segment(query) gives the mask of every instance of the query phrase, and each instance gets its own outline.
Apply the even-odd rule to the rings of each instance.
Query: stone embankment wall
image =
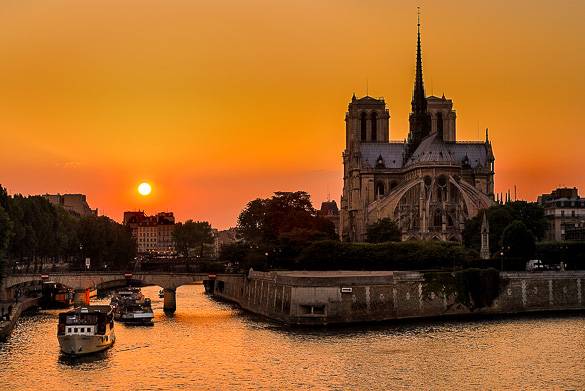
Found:
[[[500,293],[491,306],[472,310],[453,297],[440,292],[430,292],[426,289],[424,275],[413,272],[251,272],[246,276],[220,276],[215,284],[214,296],[237,303],[244,309],[289,324],[326,324],[412,318],[419,318],[476,313],[493,314],[506,314],[536,311],[585,310],[582,284],[585,280],[585,272],[500,273]]]
[[[4,306],[3,310],[8,313],[8,320],[4,321],[0,320],[0,341],[6,340],[11,333],[18,319],[22,313],[29,309],[33,307],[37,307],[40,302],[40,298],[22,298],[19,302],[15,303],[0,303],[0,305]]]

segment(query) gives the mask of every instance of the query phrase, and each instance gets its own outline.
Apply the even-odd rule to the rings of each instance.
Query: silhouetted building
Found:
[[[339,234],[339,210],[337,204],[335,200],[331,200],[322,202],[321,207],[319,211],[319,215],[325,218],[333,223],[335,228],[335,233]]]
[[[86,200],[86,195],[82,194],[46,194],[42,196],[49,201],[53,205],[62,207],[66,210],[71,213],[82,217],[93,216],[97,216],[98,212],[98,209],[91,209]]]
[[[554,190],[549,194],[544,194],[538,197],[538,202],[545,210],[545,215],[548,221],[547,229],[545,233],[545,240],[555,241],[574,240],[585,240],[585,199],[579,196],[577,188],[559,188]]]
[[[161,212],[153,216],[147,216],[144,211],[128,211],[124,213],[123,224],[131,228],[133,238],[136,240],[138,253],[142,253],[171,254],[175,252],[175,243],[172,236],[175,226],[175,220],[173,212]]]
[[[494,200],[494,156],[487,130],[485,140],[469,142],[456,141],[456,114],[451,100],[444,97],[426,97],[423,82],[421,45],[419,22],[417,38],[416,70],[409,122],[409,133],[406,141],[390,141],[389,126],[390,114],[383,98],[353,96],[346,112],[346,148],[343,153],[344,175],[344,186],[342,195],[339,227],[341,240],[365,241],[368,226],[383,218],[391,218],[396,222],[402,233],[402,240],[438,240],[461,241],[465,221],[477,215],[479,211],[492,205]]]
[[[216,258],[219,256],[222,246],[227,245],[234,243],[238,241],[237,236],[236,228],[233,227],[225,230],[221,230],[213,229],[214,242],[213,245],[213,252],[212,257]]]

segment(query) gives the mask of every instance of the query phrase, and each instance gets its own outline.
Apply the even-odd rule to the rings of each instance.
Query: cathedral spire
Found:
[[[424,88],[423,76],[422,69],[422,52],[421,45],[420,22],[420,7],[418,7],[417,22],[417,44],[416,67],[416,71],[414,88],[412,100],[412,113],[426,113],[426,98]]]
[[[422,68],[422,53],[421,44],[420,21],[420,8],[418,8],[417,23],[417,44],[416,65],[415,80],[412,101],[412,110],[409,118],[410,128],[408,138],[408,144],[406,150],[405,158],[408,159],[416,149],[422,140],[430,134],[431,128],[431,119],[430,115],[427,111],[427,103],[424,88]]]

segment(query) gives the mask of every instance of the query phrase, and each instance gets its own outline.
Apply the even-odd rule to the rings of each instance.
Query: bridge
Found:
[[[160,286],[164,291],[164,312],[174,312],[176,308],[176,289],[183,285],[215,279],[216,275],[204,273],[176,273],[154,272],[135,272],[131,273],[117,272],[73,272],[71,273],[23,274],[14,274],[5,276],[0,287],[0,299],[9,300],[14,296],[13,292],[16,287],[36,282],[51,281],[75,290],[75,305],[88,304],[89,297],[87,293],[89,289],[98,289],[113,286],[117,282],[125,286],[130,280],[134,283],[139,282],[142,286],[153,285]]]

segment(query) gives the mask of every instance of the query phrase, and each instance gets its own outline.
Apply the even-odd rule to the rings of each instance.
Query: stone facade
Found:
[[[175,250],[175,243],[172,236],[175,226],[175,219],[172,212],[162,212],[152,216],[146,216],[143,211],[138,211],[134,212],[125,212],[123,223],[132,229],[132,237],[136,240],[138,253],[174,254]]]
[[[559,188],[548,194],[544,194],[538,197],[538,203],[545,208],[545,215],[548,221],[548,225],[545,234],[545,240],[554,241],[577,240],[585,240],[585,198],[579,196],[577,188]]]
[[[451,100],[444,97],[425,97],[422,73],[422,60],[419,28],[416,74],[408,139],[403,141],[390,141],[390,113],[383,98],[353,96],[346,114],[346,147],[343,153],[344,180],[339,227],[340,239],[347,241],[365,241],[367,226],[383,218],[391,218],[396,221],[402,232],[402,239],[462,241],[461,233],[466,220],[477,215],[479,211],[492,205],[494,198],[494,156],[487,130],[485,140],[471,142],[456,141],[456,114]]]
[[[42,196],[49,201],[53,205],[62,207],[69,212],[82,217],[93,216],[97,216],[99,210],[95,209],[91,209],[87,202],[86,195],[82,194],[46,194]]]

